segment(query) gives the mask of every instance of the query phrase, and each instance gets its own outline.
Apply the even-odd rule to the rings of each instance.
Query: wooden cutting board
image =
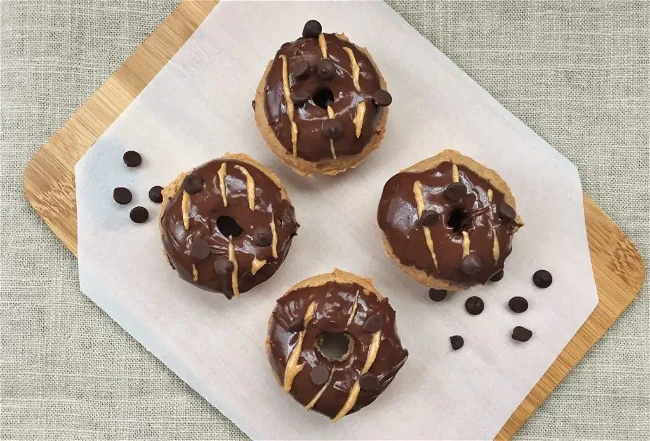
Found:
[[[74,170],[75,164],[179,49],[214,7],[217,0],[182,2],[157,29],[34,156],[26,168],[24,179],[24,194],[39,215],[74,255],[77,251],[77,233]],[[628,238],[590,198],[584,196],[584,206],[590,253],[600,302],[589,318],[499,432],[496,439],[508,439],[514,434],[593,345],[600,338],[638,294],[646,275],[642,257]]]

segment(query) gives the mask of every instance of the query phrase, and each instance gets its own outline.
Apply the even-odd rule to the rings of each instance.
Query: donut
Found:
[[[304,27],[303,36],[294,41],[283,44],[269,63],[256,91],[254,106],[256,121],[262,135],[273,152],[296,172],[301,175],[320,174],[334,175],[359,164],[367,155],[378,147],[383,136],[388,112],[387,106],[393,101],[386,89],[386,83],[367,50],[351,43],[344,34],[323,34],[321,24],[311,19]]]
[[[296,221],[293,207],[286,192],[277,176],[245,154],[227,154],[221,158],[207,162],[188,173],[181,174],[168,186],[162,190],[163,199],[159,219],[159,224],[165,255],[172,268],[177,271],[181,278],[203,289],[222,293],[229,299],[249,290],[271,277],[278,269],[286,257],[299,225]]]
[[[402,171],[389,179],[384,186],[378,207],[377,220],[383,236],[383,243],[387,254],[413,279],[431,288],[452,291],[462,290],[478,284],[484,284],[490,279],[499,280],[502,275],[505,261],[511,252],[513,235],[524,224],[516,212],[515,199],[508,186],[496,172],[453,150],[445,150],[435,156],[420,162]]]
[[[278,300],[269,321],[266,344],[269,361],[280,386],[305,408],[326,415],[335,421],[370,404],[387,388],[408,357],[408,352],[402,348],[395,324],[395,312],[384,298],[375,289],[370,280],[336,269],[331,273],[314,276],[295,285]]]

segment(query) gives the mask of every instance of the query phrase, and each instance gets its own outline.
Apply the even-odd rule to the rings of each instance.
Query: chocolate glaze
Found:
[[[475,173],[458,164],[459,180],[468,188],[467,195],[457,202],[444,195],[445,188],[452,183],[452,162],[443,162],[434,169],[418,173],[404,172],[395,175],[385,184],[378,208],[377,220],[394,254],[403,265],[417,268],[436,278],[447,280],[464,287],[486,282],[489,278],[503,268],[504,262],[511,251],[511,243],[513,235],[520,225],[515,221],[502,220],[497,213],[497,207],[504,199],[504,195]],[[437,272],[427,245],[422,227],[418,221],[417,207],[413,192],[414,181],[421,181],[426,210],[435,210],[442,215],[430,228],[438,265]],[[465,213],[463,218],[470,240],[470,252],[480,257],[481,268],[478,273],[471,275],[464,274],[460,269],[460,263],[463,256],[462,233],[456,231],[448,224],[451,214],[458,210]],[[493,257],[493,247],[494,231],[499,241],[499,257],[496,262]],[[488,201],[487,189],[492,189],[494,199]]]
[[[184,229],[182,210],[183,189],[168,201],[160,218],[163,244],[171,264],[182,278],[207,290],[221,292],[231,298],[233,291],[230,273],[226,277],[215,274],[214,264],[219,258],[228,261],[229,239],[218,229],[217,220],[220,216],[228,216],[235,220],[244,231],[241,235],[232,238],[236,259],[238,263],[238,283],[240,292],[245,292],[272,276],[286,257],[298,226],[291,203],[282,197],[281,189],[263,172],[247,162],[229,159],[217,159],[204,164],[190,172],[203,177],[204,185],[198,193],[190,195],[189,220],[189,230]],[[253,240],[253,233],[256,228],[269,228],[273,215],[277,236],[277,258],[273,258],[271,246],[257,246]],[[210,245],[210,254],[207,259],[200,260],[190,254],[192,242],[199,238],[205,240]],[[255,206],[252,212],[249,207],[247,193],[247,178],[235,165],[243,166],[255,180]],[[228,205],[224,207],[218,172],[222,163],[226,163],[225,187]],[[267,263],[253,276],[251,269],[254,257]],[[193,264],[198,271],[198,282],[193,279]]]
[[[311,98],[303,104],[295,105],[294,120],[298,128],[297,145],[297,157],[314,162],[324,159],[332,159],[330,140],[323,134],[322,125],[328,118],[327,108],[321,108],[312,99],[320,90],[330,89],[335,99],[330,105],[334,111],[336,119],[341,122],[343,129],[343,137],[334,141],[334,147],[337,155],[354,155],[360,153],[374,134],[382,113],[382,108],[376,105],[371,96],[381,87],[379,74],[368,57],[354,45],[340,38],[335,34],[323,34],[327,43],[328,59],[334,63],[336,70],[334,77],[329,80],[321,80],[315,71],[316,63],[323,58],[319,45],[318,38],[300,38],[294,42],[286,43],[279,50],[268,73],[265,94],[266,113],[269,125],[288,153],[293,154],[290,122],[287,113],[286,102],[289,98],[284,96],[282,62],[280,55],[285,55],[287,59],[290,88],[292,92],[301,91],[307,92]],[[360,137],[356,137],[353,120],[356,115],[357,107],[360,102],[366,102],[366,109]],[[350,57],[343,48],[351,48],[360,70],[359,79],[360,92],[356,91],[353,81]],[[311,69],[304,77],[296,78],[293,73],[301,61],[307,61]]]
[[[374,362],[368,372],[378,377],[378,387],[372,391],[360,390],[357,400],[348,414],[355,412],[371,403],[386,389],[406,360],[409,352],[402,348],[395,324],[395,312],[389,304],[387,298],[380,300],[356,283],[328,282],[322,285],[302,288],[289,292],[278,300],[269,324],[269,359],[277,378],[283,381],[287,361],[298,341],[300,332],[292,332],[286,329],[297,319],[303,318],[309,306],[314,300],[318,303],[312,320],[306,324],[302,347],[298,364],[304,363],[304,367],[292,382],[291,395],[305,407],[323,387],[312,383],[310,373],[318,365],[325,365],[332,373],[332,380],[312,409],[333,419],[344,405],[354,384],[358,381],[367,356],[373,333],[364,331],[362,326],[369,317],[377,314],[384,320],[379,348]],[[338,333],[346,332],[352,340],[352,350],[349,356],[342,360],[328,360],[315,345],[318,335],[324,331]],[[354,319],[347,325],[356,297],[358,301]]]

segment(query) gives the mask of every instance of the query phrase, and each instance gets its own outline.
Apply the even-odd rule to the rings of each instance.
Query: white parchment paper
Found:
[[[253,438],[276,439],[486,439],[494,436],[596,306],[597,298],[586,239],[580,182],[574,166],[506,110],[384,3],[221,2],[186,44],[76,166],[79,237],[79,266],[82,291],[171,369]],[[457,149],[500,173],[513,190],[525,227],[516,235],[503,280],[435,303],[428,300],[427,289],[412,282],[383,252],[375,213],[384,182],[398,171],[445,148]],[[399,332],[411,356],[390,387],[370,406],[333,424],[315,412],[306,412],[278,387],[264,354],[267,320],[276,299],[297,281],[336,267],[371,277],[396,310]],[[368,48],[384,75],[393,98],[384,144],[356,169],[334,178],[296,176],[268,150],[256,127],[250,103],[265,65],[282,43],[299,37],[304,22],[316,17],[328,32],[345,32],[353,42]],[[273,278],[233,301],[200,290],[181,280],[163,259],[156,221],[158,207],[146,198],[151,185],[166,185],[179,173],[226,152],[245,152],[274,170],[284,180],[302,226],[285,263]],[[553,272],[554,284],[544,291],[534,287],[530,276],[541,267]],[[135,201],[128,207],[117,206],[110,196],[117,185],[132,189]],[[469,295],[480,295],[486,302],[485,312],[473,318],[462,307]],[[151,211],[151,220],[143,225],[132,224],[127,213],[134,205],[143,205]],[[144,161],[140,168],[126,169],[120,156],[130,149],[141,151]],[[520,324],[534,331],[533,339],[523,345],[510,339],[511,329]],[[509,297],[526,296],[531,308],[517,316],[506,308]],[[465,338],[465,347],[453,353],[447,337],[458,333]]]

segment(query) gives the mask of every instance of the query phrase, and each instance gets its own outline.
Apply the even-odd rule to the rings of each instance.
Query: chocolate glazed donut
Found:
[[[402,348],[395,324],[395,312],[390,306],[387,299],[379,295],[369,280],[338,270],[330,274],[324,274],[312,277],[294,286],[278,300],[269,322],[266,344],[270,363],[281,386],[307,409],[311,409],[328,416],[335,421],[372,403],[388,386],[407,359],[408,352]],[[340,345],[336,354],[331,352],[332,343]]]
[[[204,289],[223,293],[229,299],[249,290],[273,275],[285,259],[298,226],[291,203],[278,178],[270,171],[244,154],[227,154],[222,158],[205,163],[187,174],[183,174],[162,191],[164,199],[160,214],[160,227],[165,253],[171,266],[184,279]]]

